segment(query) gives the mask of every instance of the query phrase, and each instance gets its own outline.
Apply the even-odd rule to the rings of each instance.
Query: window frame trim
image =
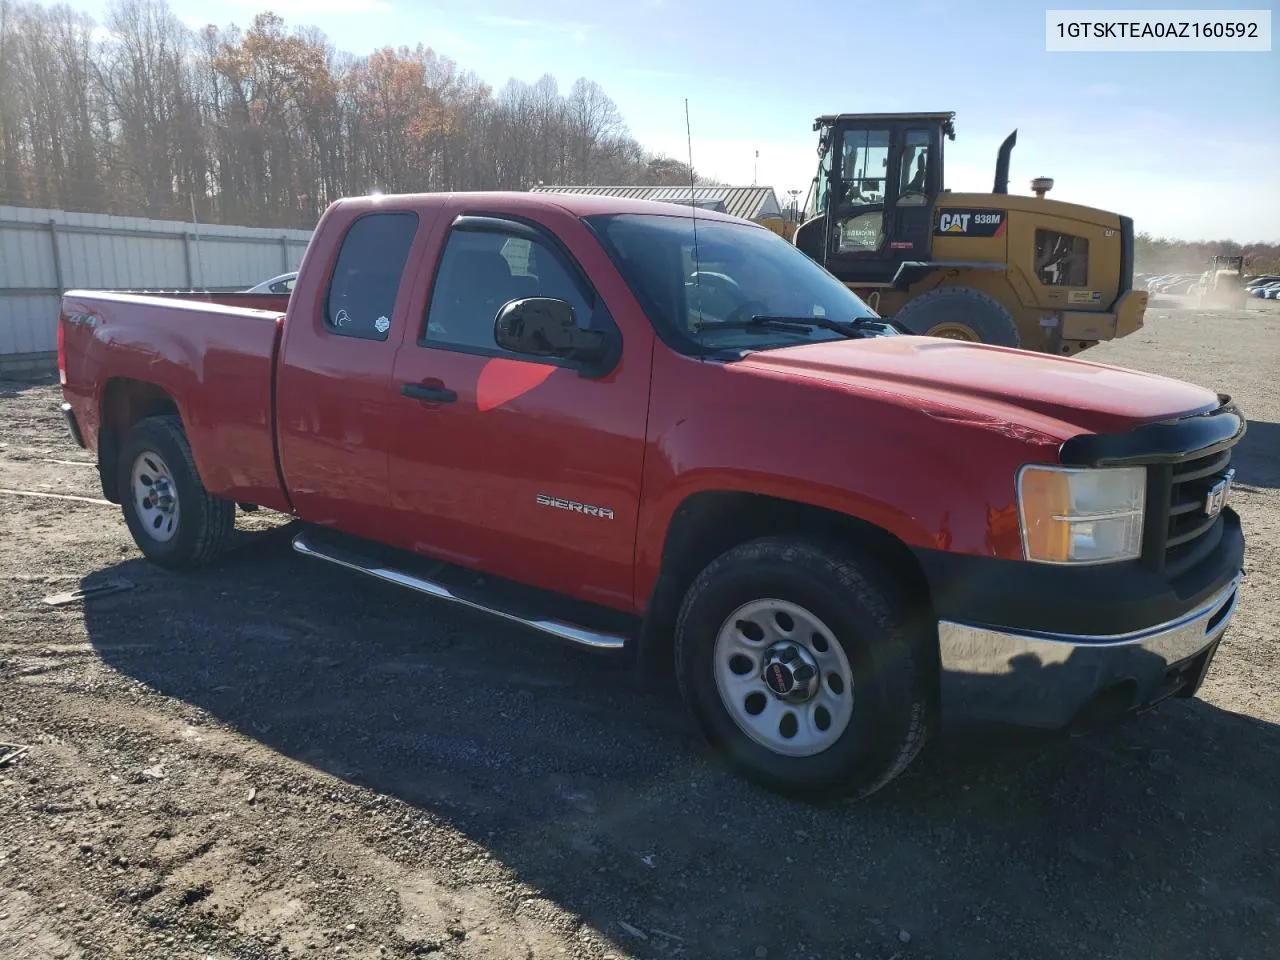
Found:
[[[405,206],[392,209],[369,210],[354,217],[346,227],[338,244],[327,280],[321,312],[320,321],[325,334],[373,343],[385,343],[389,341],[391,332],[394,327],[394,316],[400,305],[400,298],[405,295],[405,279],[409,272],[411,255],[422,231],[422,218],[417,210]],[[378,216],[398,216],[406,214],[412,216],[414,225],[413,232],[405,251],[404,261],[397,283],[392,309],[391,325],[382,336],[369,336],[342,331],[334,327],[330,320],[330,305],[333,285],[345,246],[352,232],[361,221]]]

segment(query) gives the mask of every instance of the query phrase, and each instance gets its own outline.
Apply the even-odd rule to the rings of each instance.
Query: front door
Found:
[[[569,302],[581,327],[600,329],[615,323],[600,294],[587,281],[575,258],[548,232],[528,222],[486,218],[459,218],[449,229],[418,338],[407,338],[397,357],[393,379],[402,409],[389,470],[403,546],[453,562],[606,605],[627,608],[632,602],[632,571],[648,398],[649,351],[637,343],[628,344],[626,363],[600,379],[585,377],[573,363],[507,353],[496,345],[493,322],[504,303],[526,297],[551,297]]]
[[[833,148],[838,151],[834,172],[836,178],[830,202],[831,208],[829,243],[829,259],[837,275],[859,281],[882,281],[883,262],[889,249],[889,237],[892,227],[890,196],[891,186],[890,156],[891,132],[888,128],[846,129],[833,140]]]
[[[827,267],[834,275],[849,283],[888,284],[904,260],[927,260],[930,252],[933,203],[939,187],[939,164],[935,149],[937,137],[931,128],[916,129],[891,123],[878,126],[838,128],[832,137],[830,215],[827,236]]]

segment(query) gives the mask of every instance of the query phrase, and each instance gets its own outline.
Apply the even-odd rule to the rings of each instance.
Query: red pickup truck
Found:
[[[504,193],[356,197],[333,203],[317,226],[292,294],[156,297],[79,290],[65,294],[59,325],[59,363],[70,432],[97,456],[104,495],[118,504],[142,554],[165,567],[195,566],[215,557],[233,529],[237,507],[279,510],[299,520],[297,552],[588,646],[617,651],[681,692],[702,735],[741,773],[773,789],[808,796],[864,796],[900,774],[947,719],[1067,732],[1085,730],[1198,689],[1234,609],[1245,546],[1238,517],[1228,504],[1232,451],[1247,423],[1228,397],[1180,382],[1078,359],[903,334],[802,253],[763,227],[713,212],[614,198]]]

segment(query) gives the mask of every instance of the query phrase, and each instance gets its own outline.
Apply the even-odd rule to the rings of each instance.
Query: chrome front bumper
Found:
[[[1240,574],[1206,603],[1172,621],[1127,634],[1090,636],[1005,631],[949,621],[938,622],[944,712],[972,720],[1051,730],[1087,728],[1116,715],[1143,710],[1170,696],[1190,696],[1196,692],[1237,605]]]

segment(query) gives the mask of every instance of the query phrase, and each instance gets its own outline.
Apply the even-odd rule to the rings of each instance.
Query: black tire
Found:
[[[747,779],[779,793],[810,800],[859,799],[874,793],[906,770],[924,747],[936,714],[936,644],[924,624],[912,618],[913,605],[895,581],[881,573],[879,567],[844,549],[805,540],[770,537],[738,545],[712,562],[694,581],[685,598],[675,627],[675,661],[680,691],[696,725],[710,746]],[[722,625],[745,604],[766,597],[803,606],[826,625],[843,650],[853,674],[853,712],[840,737],[816,755],[798,757],[771,750],[746,734],[727,708],[717,685],[714,665],[716,637]]]
[[[121,447],[117,468],[118,485],[124,518],[135,543],[148,560],[168,569],[192,568],[209,563],[225,549],[234,532],[235,503],[211,495],[204,486],[196,469],[190,446],[178,415],[166,415],[142,419],[129,430]],[[142,516],[133,480],[134,464],[145,454],[157,455],[171,478],[171,485],[176,491],[177,512],[170,539],[163,540],[152,534]]]
[[[1016,348],[1021,347],[1021,340],[1012,316],[998,300],[980,290],[961,286],[944,286],[928,292],[906,303],[891,319],[916,335],[927,335],[929,331],[944,323],[957,323],[969,328],[982,343]]]

